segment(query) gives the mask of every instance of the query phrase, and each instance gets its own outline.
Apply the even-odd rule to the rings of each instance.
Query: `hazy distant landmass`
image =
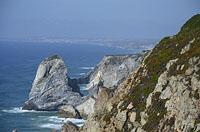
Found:
[[[75,44],[81,44],[98,45],[110,47],[113,47],[118,48],[131,50],[138,49],[148,49],[146,50],[153,48],[153,47],[158,41],[158,39],[119,39],[101,38],[63,38],[65,37],[57,38],[46,37],[43,37],[39,38],[19,38],[15,39],[5,38],[0,38],[0,41],[5,41],[30,42],[47,43],[58,43]]]

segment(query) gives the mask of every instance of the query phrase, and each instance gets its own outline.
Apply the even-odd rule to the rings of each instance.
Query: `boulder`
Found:
[[[65,106],[61,106],[59,109],[58,113],[61,117],[70,118],[81,118],[79,113],[74,106],[70,105],[63,105]]]
[[[79,132],[79,127],[72,123],[72,122],[69,121],[63,125],[61,132]]]
[[[94,111],[95,99],[91,97],[89,97],[86,101],[76,107],[76,108],[79,112],[82,118],[86,119],[88,116],[92,115],[92,114]]]

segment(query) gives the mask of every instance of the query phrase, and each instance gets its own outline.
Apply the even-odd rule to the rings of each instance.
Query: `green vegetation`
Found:
[[[162,40],[161,41],[153,50],[152,52],[144,62],[145,66],[140,68],[135,78],[139,79],[140,81],[137,85],[136,82],[129,81],[129,82],[130,83],[126,85],[128,86],[132,85],[132,87],[129,94],[124,98],[124,102],[123,107],[121,107],[122,110],[126,108],[129,103],[132,102],[137,114],[136,117],[138,122],[140,122],[140,112],[144,111],[145,109],[146,104],[146,100],[149,95],[154,89],[157,83],[158,78],[166,69],[166,65],[169,61],[174,59],[179,58],[177,62],[173,65],[170,68],[168,76],[170,76],[180,74],[184,74],[186,69],[188,68],[189,64],[188,65],[189,58],[196,56],[200,56],[200,38],[198,38],[200,35],[200,15],[197,15],[193,17],[181,28],[181,30],[178,34],[173,37],[167,37]],[[163,117],[166,112],[166,111],[163,106],[164,106],[166,100],[161,100],[157,98],[157,96],[154,98],[156,99],[154,103],[153,107],[151,107],[148,113],[149,118],[147,119],[148,121],[144,128],[145,129],[152,127],[156,127],[156,126]],[[194,39],[195,37],[195,40],[192,45],[190,50],[182,55],[180,55],[181,49],[187,45],[190,41]],[[178,65],[184,65],[183,69],[177,70],[176,70]],[[143,71],[147,71],[147,75],[142,75]],[[162,109],[157,111],[157,107]],[[160,113],[159,116],[155,116],[159,113]],[[160,106],[157,105],[162,105]]]
[[[113,106],[112,112],[110,112],[104,107],[102,107],[102,109],[95,113],[97,113],[95,116],[96,119],[98,120],[102,119],[104,121],[109,124],[111,121],[110,119],[117,114],[117,107],[118,106],[114,105]]]
[[[168,76],[179,75],[185,74],[185,70],[189,67],[189,62],[188,64],[189,59],[196,56],[200,56],[200,14],[193,17],[182,27],[180,32],[176,35],[172,37],[167,37],[161,40],[159,44],[153,49],[150,55],[146,58],[144,62],[144,66],[139,68],[138,72],[128,79],[126,85],[124,85],[124,89],[129,89],[128,95],[124,96],[122,100],[123,100],[123,104],[119,107],[121,111],[126,110],[128,105],[132,102],[133,106],[131,110],[136,112],[136,121],[140,122],[141,120],[140,113],[146,110],[148,117],[146,120],[147,121],[143,128],[145,130],[152,131],[157,128],[160,121],[163,118],[167,111],[165,107],[166,100],[161,99],[159,98],[161,93],[157,92],[152,97],[152,104],[146,109],[146,100],[150,93],[152,93],[154,90],[158,80],[158,78],[166,69],[166,64],[171,60],[178,58],[177,62],[170,67],[168,74]],[[111,117],[116,116],[117,110],[117,105],[116,103],[111,112],[104,112],[103,120],[110,124]],[[180,53],[183,47],[184,47],[191,42],[192,39],[194,41],[191,45],[190,50],[181,55]],[[173,125],[175,120],[174,117],[165,122],[165,125]],[[196,99],[199,99],[199,95],[197,90],[194,95]],[[181,66],[184,65],[184,67],[177,70],[177,66]],[[200,71],[196,74],[200,75]],[[163,89],[167,88],[163,85]]]
[[[173,126],[175,122],[175,117],[174,116],[169,119],[167,119],[167,121],[165,123],[166,126]]]
[[[165,107],[165,103],[167,100],[168,99],[163,100],[159,98],[161,93],[160,92],[156,92],[152,97],[152,102],[151,107],[150,105],[147,111],[148,116],[149,116],[147,121],[145,125],[143,127],[144,130],[150,130],[152,131],[156,129],[157,127],[157,125],[162,118],[163,118],[167,111]]]
[[[181,29],[181,33],[186,32],[197,32],[195,31],[199,32],[200,28],[200,14],[196,14],[198,15],[193,16],[190,20],[185,23]]]

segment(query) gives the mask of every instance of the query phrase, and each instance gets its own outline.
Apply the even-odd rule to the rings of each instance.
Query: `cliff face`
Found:
[[[95,68],[95,69],[91,71],[87,78],[89,78],[89,83],[87,86],[87,90],[88,88],[95,97],[98,92],[98,85],[101,85],[110,89],[114,89],[117,88],[117,84],[118,85],[130,75],[130,73],[137,69],[138,67],[141,63],[143,59],[146,52],[141,52],[143,53],[132,55],[109,55],[105,56]]]
[[[96,109],[92,117],[88,119],[82,131],[86,131],[90,132],[97,131],[133,131],[131,132],[140,131],[180,131],[178,132],[186,131],[200,131],[200,14],[193,16],[186,24],[185,23],[178,34],[172,37],[167,37],[160,41],[160,42],[145,58],[143,62],[136,72],[132,73],[123,83],[119,85],[113,96],[100,103],[97,102],[96,106],[102,109]]]
[[[80,95],[76,92],[73,92],[73,88],[69,86],[67,74],[67,70],[63,60],[59,57],[60,56],[55,55],[54,56],[47,58],[43,61],[40,64],[37,71],[36,76],[32,85],[32,87],[31,91],[29,95],[29,99],[25,104],[23,108],[23,109],[34,110],[57,110],[59,106],[66,104],[75,105],[79,104],[82,100]]]
[[[115,87],[122,81],[135,69],[139,66],[143,59],[145,52],[144,53],[133,55],[108,55],[104,57],[101,61],[90,74],[90,82],[92,82],[99,73],[105,87],[113,89]]]

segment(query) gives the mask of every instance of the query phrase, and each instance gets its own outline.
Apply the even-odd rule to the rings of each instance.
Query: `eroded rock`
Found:
[[[72,123],[72,122],[69,121],[63,125],[62,128],[61,132],[79,132],[79,127]]]
[[[140,67],[133,73],[121,84],[119,84],[112,97],[107,100],[102,110],[95,110],[94,115],[87,120],[84,131],[92,130],[89,124],[96,124],[92,126],[93,130],[97,130],[98,132],[105,131],[133,131],[142,132],[147,131],[159,132],[166,131],[189,132],[191,131],[198,132],[200,128],[200,58],[200,43],[199,39],[200,33],[200,14],[198,14],[193,17],[182,27],[180,32],[173,37],[167,37],[161,40],[144,60]],[[105,108],[112,103],[112,109],[106,110]],[[131,102],[132,103],[131,110],[130,107]],[[184,53],[180,54],[181,50]],[[186,45],[190,43],[190,46]]]
[[[109,55],[105,56],[95,68],[90,72],[86,78],[87,81],[88,79],[89,84],[87,85],[87,89],[90,90],[91,95],[97,96],[98,92],[99,85],[102,86],[106,87],[110,89],[116,89],[116,87],[126,79],[130,73],[134,71],[138,68],[142,61],[144,57],[147,53],[149,51],[145,51],[138,54],[130,55]]]
[[[94,113],[94,111],[95,99],[91,97],[89,97],[89,98],[84,101],[86,102],[84,102],[76,107],[76,108],[79,112],[81,116],[81,117],[86,119],[86,118]]]
[[[59,109],[58,113],[61,117],[70,118],[81,118],[80,114],[79,113],[77,109],[76,111],[76,108],[74,106],[70,105],[63,105],[65,106],[61,106]]]
[[[31,91],[29,95],[29,99],[25,104],[23,108],[23,109],[34,110],[58,110],[58,107],[62,106],[67,104],[75,106],[81,103],[82,101],[80,94],[77,92],[73,92],[73,89],[68,84],[67,69],[62,58],[57,55],[54,55],[42,61],[39,66],[37,71],[36,76],[33,82]]]

